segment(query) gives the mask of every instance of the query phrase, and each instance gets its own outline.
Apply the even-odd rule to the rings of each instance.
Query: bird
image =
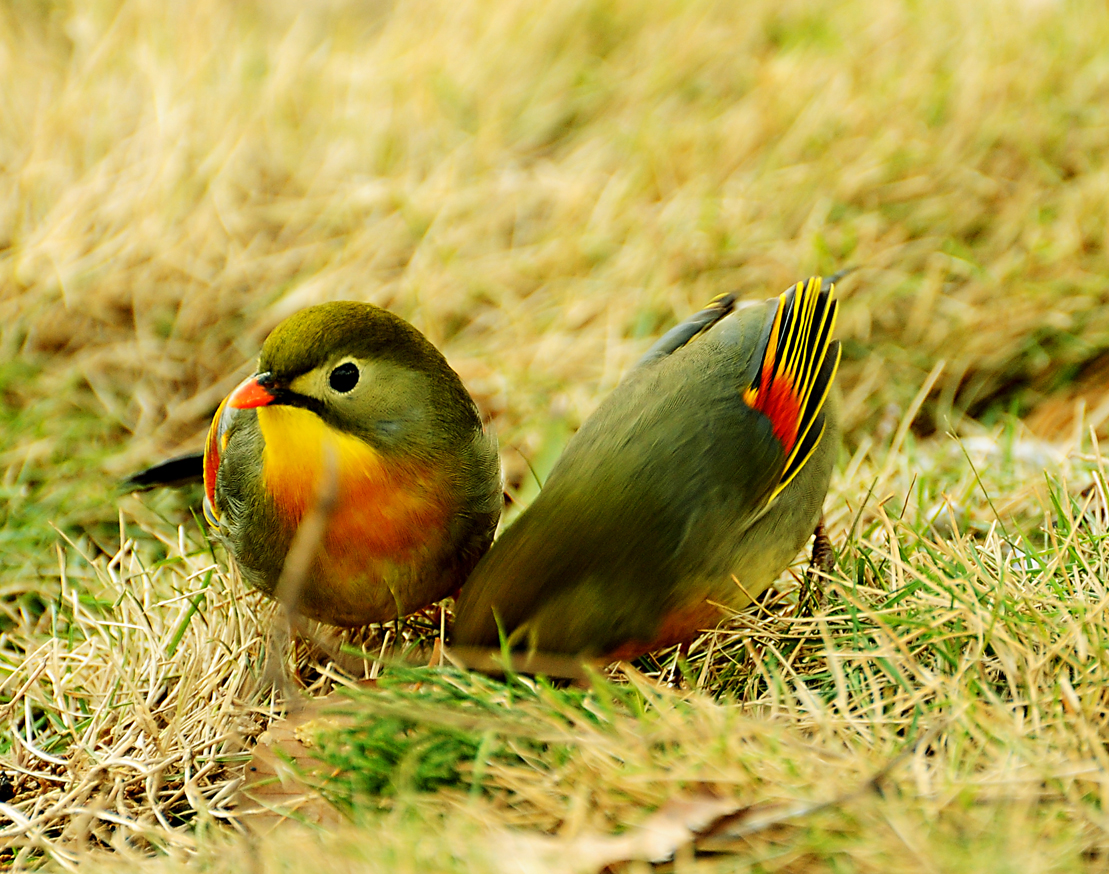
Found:
[[[339,627],[357,627],[406,616],[455,592],[492,541],[504,502],[497,436],[483,425],[477,406],[442,354],[414,326],[387,310],[365,302],[335,301],[306,308],[282,321],[263,343],[256,372],[241,382],[219,405],[208,432],[202,459],[205,518],[228,549],[245,581],[274,597],[296,535],[312,511],[325,507],[324,523],[291,605],[299,615]],[[185,455],[131,477],[130,485],[140,487],[188,478],[197,472],[197,456]]]
[[[833,338],[837,308],[833,282],[813,277],[764,302],[738,304],[735,295],[723,295],[664,335],[637,363],[570,440],[537,497],[503,533],[477,565],[457,598],[451,641],[456,653],[506,645],[513,650],[616,661],[689,640],[701,629],[716,625],[724,610],[743,610],[776,580],[818,528],[839,442],[838,410],[833,387],[841,346]]]

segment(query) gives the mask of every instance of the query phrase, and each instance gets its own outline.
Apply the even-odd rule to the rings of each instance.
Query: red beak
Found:
[[[270,373],[260,373],[247,378],[234,389],[228,397],[227,401],[230,406],[239,409],[255,408],[268,405],[275,401],[275,396],[266,384],[270,378]]]

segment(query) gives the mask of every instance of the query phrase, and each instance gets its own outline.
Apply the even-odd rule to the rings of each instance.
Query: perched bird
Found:
[[[503,497],[496,437],[483,427],[476,405],[440,352],[416,329],[394,314],[370,304],[345,301],[314,306],[289,317],[272,332],[262,347],[257,372],[239,384],[219,406],[208,434],[203,460],[204,516],[218,531],[248,583],[274,595],[295,534],[308,513],[321,502],[330,476],[334,494],[294,607],[303,615],[337,626],[357,626],[404,616],[456,591],[491,542],[501,512]],[[194,467],[187,455],[131,479],[135,486],[188,475]]]
[[[537,498],[493,545],[464,585],[455,610],[454,647],[497,647],[502,632],[512,648],[585,657],[630,658],[659,647],[685,641],[720,619],[719,605],[740,610],[765,590],[796,556],[819,523],[839,440],[836,407],[829,394],[839,361],[840,345],[831,339],[837,314],[832,285],[814,277],[769,301],[737,307],[733,296],[723,296],[658,341],[571,439]]]

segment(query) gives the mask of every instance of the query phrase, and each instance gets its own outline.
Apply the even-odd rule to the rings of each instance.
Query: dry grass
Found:
[[[751,838],[740,856],[679,861],[691,870],[1066,870],[1104,866],[1105,482],[1085,427],[1109,431],[1104,385],[1109,183],[1109,16],[1103,4],[994,0],[911,5],[868,0],[838,3],[570,2],[234,3],[216,0],[171,8],[144,0],[74,4],[15,0],[0,16],[0,202],[0,719],[0,766],[16,792],[0,809],[0,862],[93,865],[98,852],[163,852],[167,871],[199,859],[215,870],[240,870],[256,848],[236,836],[232,797],[248,747],[283,704],[263,680],[269,609],[238,589],[188,513],[189,496],[119,497],[115,477],[178,447],[193,448],[217,400],[242,376],[265,333],[288,312],[323,299],[353,297],[391,306],[445,350],[500,431],[510,483],[525,503],[535,491],[524,457],[543,474],[567,436],[657,333],[722,290],[765,296],[806,273],[863,265],[841,288],[848,449],[828,506],[842,573],[815,617],[796,610],[793,590],[693,648],[683,691],[641,691],[615,708],[610,723],[511,768],[489,770],[473,798],[467,767],[435,795],[401,784],[344,842],[319,841],[336,869],[477,869],[490,822],[575,832],[636,822],[677,787],[706,782],[749,803],[831,798],[909,749],[883,791]],[[539,690],[518,700],[536,727],[592,706],[587,696]],[[300,650],[290,658],[304,687],[319,695],[342,677],[323,655]],[[298,836],[265,841],[261,866],[281,867]],[[664,679],[681,674],[665,653],[639,667]],[[1006,414],[1029,414],[1040,444]],[[407,701],[407,688],[382,691],[376,702]],[[413,710],[413,738],[436,722]],[[965,456],[942,432],[962,434]]]
[[[258,851],[264,868],[280,868],[292,842],[317,842],[336,871],[368,865],[374,870],[505,870],[497,857],[505,826],[557,834],[563,839],[638,822],[669,798],[704,788],[764,811],[839,798],[893,764],[878,788],[799,818],[788,818],[685,863],[687,870],[714,870],[728,859],[792,870],[1068,870],[1100,867],[1109,835],[1101,811],[1108,788],[1103,738],[1109,726],[1104,690],[1109,677],[1103,643],[1109,636],[1106,484],[1100,455],[1072,452],[1069,458],[1016,433],[973,437],[965,443],[859,453],[835,484],[831,528],[843,552],[824,607],[813,614],[796,609],[796,587],[785,583],[778,600],[699,640],[668,690],[672,666],[666,653],[638,667],[658,678],[585,691],[422,670],[386,671],[392,681],[367,692],[318,655],[293,673],[318,696],[335,681],[349,692],[356,724],[306,736],[329,765],[325,791],[356,824],[337,828],[346,844],[295,830],[256,841],[230,838],[244,814],[235,802],[249,748],[280,708],[267,687],[262,661],[268,616],[183,530],[157,565],[139,558],[153,547],[127,540],[112,559],[92,560],[96,581],[66,565],[59,571],[64,594],[43,621],[40,647],[22,658],[9,649],[4,717],[14,743],[3,759],[19,787],[4,834],[29,859],[42,852],[61,866],[115,865],[100,852],[109,846],[129,865],[153,848],[165,854],[166,871],[198,858],[213,870],[238,870]],[[79,593],[96,589],[116,604],[85,605]],[[853,505],[860,481],[873,494],[864,506]],[[1086,494],[1060,484],[1071,476]]]

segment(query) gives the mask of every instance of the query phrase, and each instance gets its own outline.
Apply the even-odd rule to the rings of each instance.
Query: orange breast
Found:
[[[273,406],[258,408],[258,420],[265,443],[263,455],[263,480],[281,515],[293,529],[316,500],[324,474],[326,453],[332,453],[337,465],[338,491],[337,506],[330,519],[323,550],[325,561],[338,573],[364,571],[366,563],[381,559],[400,563],[417,550],[440,545],[446,533],[446,522],[452,510],[446,474],[428,466],[391,462],[359,438],[335,430],[310,411],[295,407]]]

